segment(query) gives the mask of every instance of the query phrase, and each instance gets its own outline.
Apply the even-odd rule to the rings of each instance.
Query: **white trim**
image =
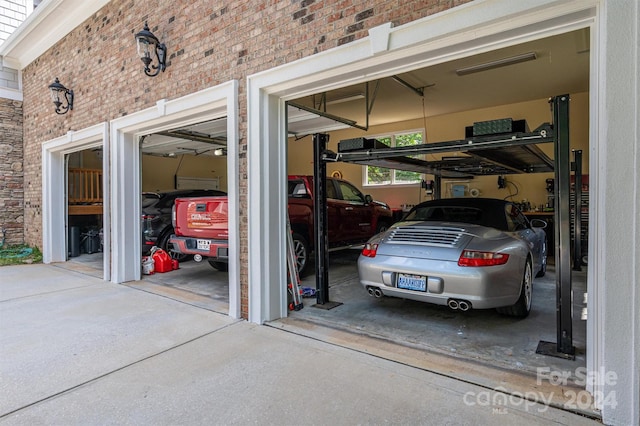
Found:
[[[110,0],[48,0],[42,2],[10,36],[4,43],[0,44],[0,57],[2,57],[3,64],[15,69],[22,70],[34,60],[40,56],[92,15],[108,4]]]
[[[606,157],[606,144],[600,143],[601,116],[600,93],[604,88],[601,79],[601,63],[603,59],[601,52],[602,34],[605,34],[604,21],[604,8],[599,7],[596,22],[592,27],[590,33],[590,47],[591,51],[589,101],[589,115],[590,119],[589,134],[589,175],[599,177],[590,181],[589,186],[590,197],[589,212],[589,228],[587,282],[587,296],[586,367],[588,371],[598,371],[598,367],[604,365],[604,346],[602,321],[604,312],[604,303],[600,302],[605,295],[604,289],[594,284],[604,281],[605,251],[595,249],[604,245],[601,229],[603,224],[600,218],[601,212],[605,212],[605,200],[597,195],[606,187],[606,174],[599,173],[598,169]],[[592,393],[597,392],[602,392],[603,384],[597,380],[587,384],[586,390]],[[596,408],[602,409],[598,400]]]
[[[42,227],[43,263],[65,262],[67,258],[67,240],[66,215],[67,209],[65,191],[65,155],[87,149],[104,146],[105,151],[108,146],[109,132],[107,123],[102,123],[77,131],[70,131],[65,135],[42,144]],[[109,164],[105,156],[103,158],[103,193],[105,194],[103,202],[103,208],[106,213],[109,207],[109,184],[107,179],[109,168]],[[103,279],[110,280],[110,251],[105,248],[103,259]],[[105,231],[110,228],[110,219],[108,214],[104,214],[102,227]],[[109,247],[109,232],[104,232],[104,248]]]
[[[602,369],[603,373],[617,375],[614,381],[598,376],[595,388],[603,397],[612,396],[616,406],[604,403],[602,407],[603,424],[640,425],[640,413],[638,406],[640,399],[640,286],[638,257],[640,245],[638,238],[640,174],[639,170],[640,158],[640,87],[638,81],[640,66],[640,6],[637,0],[603,0],[598,11],[598,24],[593,66],[597,74],[597,82],[593,83],[598,91],[596,101],[591,107],[595,141],[593,149],[596,159],[590,160],[597,180],[597,187],[590,190],[590,203],[595,209],[593,238],[588,244],[593,244],[594,265],[587,272],[592,275],[589,299],[596,303],[588,314],[595,313],[594,325],[588,329],[588,337],[593,338],[592,346],[594,359],[588,366]]]
[[[110,184],[113,189],[111,210],[112,226],[112,256],[113,260],[111,282],[118,283],[141,279],[141,271],[139,259],[141,250],[140,231],[140,221],[131,220],[131,217],[140,217],[140,153],[139,138],[144,135],[227,116],[227,165],[229,208],[229,315],[234,318],[240,318],[239,245],[238,201],[239,197],[238,174],[238,82],[234,80],[172,100],[158,100],[155,106],[111,121],[111,148],[109,153],[112,169]]]
[[[20,90],[5,88],[0,88],[0,98],[11,99],[9,100],[19,101],[23,101],[23,92]]]

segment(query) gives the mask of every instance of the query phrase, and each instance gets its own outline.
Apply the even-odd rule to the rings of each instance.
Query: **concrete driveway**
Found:
[[[110,284],[97,278],[51,265],[26,265],[0,268],[0,423],[23,425],[56,424],[62,425],[125,424],[376,424],[380,423],[423,424],[597,424],[594,420],[539,403],[533,392],[523,398],[430,372],[425,370],[275,328],[234,320],[224,315],[127,286]]]

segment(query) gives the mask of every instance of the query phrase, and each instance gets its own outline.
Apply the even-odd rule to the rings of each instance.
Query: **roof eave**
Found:
[[[41,3],[27,19],[22,23],[0,47],[0,56],[2,60],[2,65],[13,69],[22,70],[68,34],[79,25],[107,4],[111,0],[49,0]]]

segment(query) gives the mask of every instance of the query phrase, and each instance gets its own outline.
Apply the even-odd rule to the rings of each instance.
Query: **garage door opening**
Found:
[[[66,172],[67,224],[67,259],[73,262],[68,266],[77,269],[82,269],[87,273],[102,278],[104,261],[103,251],[104,247],[104,201],[103,178],[103,147],[97,147],[69,153],[65,157]]]
[[[214,268],[203,254],[196,255],[176,248],[170,241],[176,234],[183,235],[185,230],[177,232],[174,226],[173,210],[176,203],[184,203],[196,197],[224,198],[227,206],[228,185],[227,180],[227,117],[216,119],[145,135],[140,138],[141,162],[141,261],[143,269],[142,280],[129,285],[222,313],[229,312],[229,293],[228,258],[221,266],[212,261]]]
[[[316,110],[325,118],[344,125],[343,129],[329,132],[329,151],[339,152],[338,143],[364,137],[379,140],[392,147],[464,139],[466,128],[480,122],[501,119],[525,120],[532,129],[545,122],[552,121],[548,100],[554,94],[571,93],[571,148],[588,152],[589,30],[576,31],[385,78],[292,100],[288,105],[306,113]],[[302,311],[289,313],[289,318],[280,322],[278,326],[291,327],[326,338],[326,333],[316,326],[327,326],[372,338],[376,342],[393,342],[409,347],[536,376],[538,370],[571,371],[586,365],[586,323],[576,314],[572,320],[576,361],[543,356],[535,352],[539,341],[556,341],[556,290],[554,257],[550,255],[546,275],[534,280],[532,310],[526,320],[501,316],[494,310],[472,310],[467,312],[401,298],[370,297],[360,283],[357,265],[359,251],[348,250],[329,254],[330,299],[343,304],[332,310],[312,309],[315,299],[308,299]],[[327,164],[327,176],[341,177],[355,184],[362,192],[388,204],[398,220],[415,205],[434,197],[433,181],[438,181],[442,198],[488,197],[513,200],[529,219],[552,217],[554,206],[553,173],[521,174],[522,170],[512,173],[479,177],[466,173],[463,168],[443,177],[429,171],[399,170],[390,164],[360,165],[336,162]],[[313,174],[312,141],[304,136],[315,131],[312,125],[306,132],[297,121],[289,137],[289,175]],[[582,312],[587,279],[585,271],[573,271],[574,312]],[[461,161],[467,155],[452,152],[444,154],[426,154],[415,158],[443,166],[449,160]],[[307,295],[316,290],[315,277],[305,277],[301,283]],[[553,146],[539,145],[541,151],[553,159]],[[470,161],[465,167],[492,167]],[[305,322],[302,327],[293,326],[297,321]],[[583,166],[588,170],[588,157]],[[329,221],[329,240],[332,225]]]

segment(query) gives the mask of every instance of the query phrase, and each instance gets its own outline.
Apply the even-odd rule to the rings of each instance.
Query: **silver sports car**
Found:
[[[531,310],[533,275],[542,276],[546,273],[547,248],[545,231],[546,222],[536,219],[529,221],[512,202],[495,199],[469,198],[456,198],[428,201],[415,206],[404,219],[368,241],[358,259],[359,282],[375,297],[392,296],[448,306],[460,310],[497,308],[499,313],[525,318]]]

